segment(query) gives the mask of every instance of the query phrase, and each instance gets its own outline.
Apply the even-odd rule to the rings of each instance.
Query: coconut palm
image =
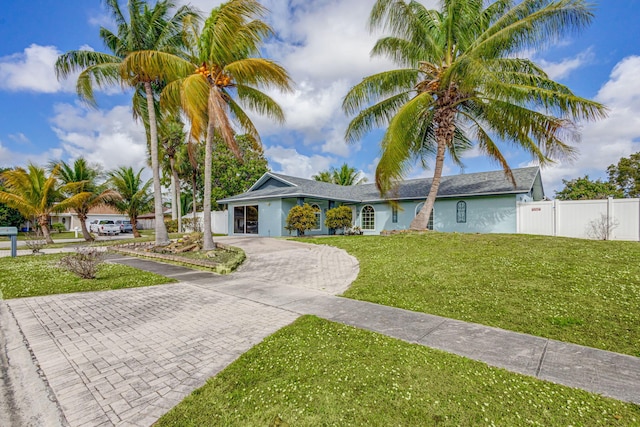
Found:
[[[76,71],[81,71],[78,77],[76,88],[79,96],[90,104],[95,105],[93,86],[103,87],[121,84],[135,88],[133,103],[134,116],[143,118],[147,127],[153,177],[154,193],[156,245],[164,245],[168,243],[168,236],[163,219],[163,210],[158,158],[158,135],[154,89],[162,86],[166,77],[161,71],[127,66],[123,59],[132,52],[143,51],[179,53],[183,46],[182,28],[184,22],[197,17],[196,13],[187,5],[176,9],[173,0],[159,0],[152,8],[144,0],[129,0],[126,14],[121,10],[118,0],[105,0],[105,4],[117,26],[116,34],[103,27],[100,30],[100,35],[111,54],[82,50],[67,52],[59,57],[56,63],[56,72],[59,78],[64,78]]]
[[[212,10],[202,29],[194,24],[189,31],[193,53],[188,61],[174,55],[139,52],[128,56],[127,60],[132,62],[131,68],[153,69],[170,71],[183,77],[168,84],[163,93],[163,98],[167,105],[181,105],[191,121],[191,132],[193,140],[198,140],[202,134],[206,136],[205,144],[204,187],[204,249],[214,249],[211,233],[211,172],[212,151],[214,136],[219,135],[239,159],[241,154],[234,137],[234,124],[260,143],[258,132],[240,103],[279,122],[285,121],[282,110],[273,99],[266,95],[260,88],[273,88],[290,91],[290,79],[285,69],[270,60],[259,57],[259,48],[264,38],[272,34],[272,29],[261,20],[267,10],[255,0],[232,0]]]
[[[361,175],[361,174],[356,168],[352,167],[345,163],[339,168],[332,167],[329,171],[322,171],[312,177],[315,181],[326,182],[344,186],[359,185],[367,182],[367,178]]]
[[[592,6],[584,0],[497,0],[490,3],[485,0],[442,0],[440,10],[429,10],[417,1],[377,0],[370,15],[370,28],[389,31],[391,35],[378,40],[372,51],[372,56],[387,56],[402,68],[369,76],[350,90],[343,101],[343,109],[348,114],[355,114],[346,131],[346,140],[354,143],[375,127],[388,126],[381,141],[382,154],[376,170],[376,184],[383,195],[403,178],[416,160],[426,161],[436,155],[432,185],[424,206],[411,224],[413,229],[425,229],[438,192],[446,152],[457,162],[462,150],[476,144],[479,149],[502,166],[507,177],[515,183],[506,159],[499,149],[498,140],[508,141],[527,151],[542,165],[574,154],[574,149],[565,140],[578,141],[576,121],[597,119],[605,116],[605,108],[598,103],[576,96],[565,86],[553,81],[533,60],[517,57],[522,51],[538,49],[586,26],[592,19]]]
[[[171,176],[172,200],[172,206],[175,210],[178,226],[178,232],[182,232],[182,216],[183,212],[181,208],[180,195],[181,182],[178,171],[179,163],[177,158],[182,152],[180,149],[184,144],[186,140],[186,133],[184,130],[184,125],[178,115],[174,115],[161,122],[159,140],[162,154],[162,164],[163,170],[167,171]]]
[[[68,189],[63,193],[69,197],[82,193],[86,193],[86,197],[77,200],[77,203],[71,207],[78,217],[81,227],[84,240],[89,242],[94,240],[86,225],[89,211],[93,208],[105,204],[111,200],[118,197],[117,192],[107,188],[103,185],[99,185],[97,181],[100,176],[100,172],[97,167],[89,165],[85,159],[80,157],[71,164],[62,161],[50,163],[49,167],[52,171],[57,165],[59,168],[58,177],[60,181]]]
[[[73,189],[74,185],[66,185],[60,186],[58,180],[59,166],[54,167],[49,176],[44,168],[29,163],[26,170],[22,168],[17,168],[3,172],[2,177],[5,190],[0,192],[0,201],[17,210],[26,218],[35,218],[41,229],[46,242],[50,244],[54,243],[50,235],[49,224],[50,215],[55,212],[62,212],[74,206],[88,197],[88,192],[81,192],[65,199],[62,193]]]
[[[108,182],[111,187],[119,194],[120,198],[111,199],[108,203],[120,212],[128,215],[132,225],[132,230],[133,234],[136,238],[141,236],[137,228],[137,219],[139,215],[147,211],[152,206],[152,196],[149,189],[153,181],[149,180],[143,183],[141,176],[143,168],[136,173],[132,167],[121,167],[108,173],[109,178]]]

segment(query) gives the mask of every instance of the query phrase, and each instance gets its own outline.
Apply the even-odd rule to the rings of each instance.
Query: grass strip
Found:
[[[27,256],[12,258],[0,258],[0,291],[5,299],[77,292],[108,290],[149,286],[176,282],[176,280],[152,273],[139,270],[129,266],[106,263],[101,264],[95,280],[82,279],[71,273],[57,266],[58,261],[67,254],[48,254],[50,255]]]
[[[559,425],[586,426],[605,425],[618,426],[637,425],[640,420],[640,407],[579,390],[491,367],[483,363],[310,316],[304,316],[266,339],[186,398],[158,421],[157,426],[258,426],[281,425],[274,422],[279,419],[291,426],[474,426]]]
[[[640,246],[637,242],[597,241],[541,236],[438,233],[387,236],[355,236],[308,239],[302,241],[333,245],[346,250],[360,261],[360,275],[343,296],[351,298],[478,323],[627,354],[640,356]]]

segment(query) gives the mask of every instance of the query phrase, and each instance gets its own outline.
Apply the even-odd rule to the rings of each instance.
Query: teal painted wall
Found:
[[[527,194],[518,195],[492,196],[472,198],[457,198],[437,200],[434,209],[434,230],[444,232],[489,233],[516,233],[516,201],[530,200],[531,196]],[[229,204],[229,234],[233,236],[233,206],[258,205],[259,213],[259,236],[265,236],[277,237],[295,235],[284,228],[286,224],[286,218],[290,209],[297,204],[297,199],[271,199],[253,203]],[[398,203],[397,222],[393,223],[393,215],[392,206],[387,203],[369,204],[375,208],[375,230],[363,230],[363,234],[372,235],[380,234],[384,230],[399,230],[408,229],[411,222],[415,216],[416,208],[423,201],[407,201]],[[321,230],[308,230],[307,235],[327,235],[329,231],[324,224],[326,210],[328,209],[328,201],[308,199],[304,202],[311,204],[318,204],[321,210]],[[458,201],[466,201],[466,223],[458,223],[456,213]],[[355,225],[362,227],[362,208],[367,204],[359,204],[355,206],[356,210]]]

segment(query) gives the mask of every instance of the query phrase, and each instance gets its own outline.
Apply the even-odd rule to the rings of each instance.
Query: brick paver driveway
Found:
[[[239,272],[227,277],[216,277],[153,287],[30,298],[7,301],[70,426],[125,425],[148,426],[195,389],[265,337],[296,319],[297,313],[220,291],[230,286],[254,288],[259,283],[284,285],[294,293],[302,292],[306,295],[334,293],[345,289],[357,274],[357,262],[343,251],[333,248],[267,239],[225,239],[227,243],[245,248],[249,259]]]

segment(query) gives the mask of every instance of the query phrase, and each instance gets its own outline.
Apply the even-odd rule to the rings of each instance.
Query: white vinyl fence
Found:
[[[211,211],[212,231],[215,234],[228,234],[228,210],[222,211]],[[203,227],[203,212],[196,212],[196,224],[195,231],[202,231]],[[182,216],[183,220],[188,219],[189,221],[184,224],[185,231],[194,231],[192,227],[189,222],[193,219],[193,213],[190,213]]]
[[[517,208],[517,233],[583,238],[617,240],[640,241],[640,199],[616,199],[610,198],[603,200],[565,201],[556,200],[550,201],[518,203]]]

